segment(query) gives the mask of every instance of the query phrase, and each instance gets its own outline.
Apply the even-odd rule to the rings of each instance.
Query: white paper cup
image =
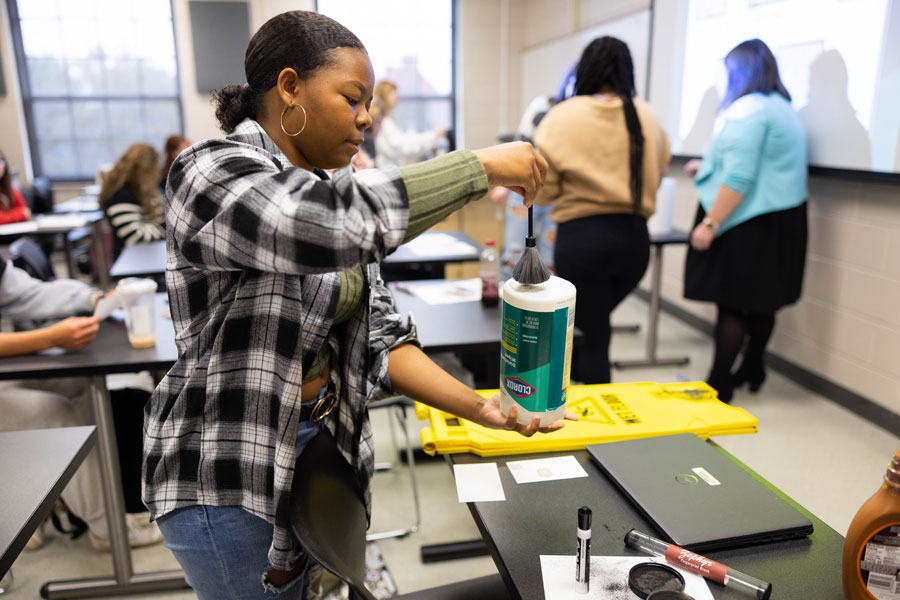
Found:
[[[143,278],[126,278],[119,281],[116,288],[124,310],[127,333],[130,344],[135,348],[147,348],[155,345],[155,293],[158,286],[154,280]]]

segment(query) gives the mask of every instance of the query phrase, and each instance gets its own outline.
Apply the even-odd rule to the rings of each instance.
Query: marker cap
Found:
[[[578,528],[582,530],[588,530],[591,528],[592,512],[590,508],[583,505],[578,511]]]

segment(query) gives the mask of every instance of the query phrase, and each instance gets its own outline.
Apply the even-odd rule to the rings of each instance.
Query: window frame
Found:
[[[18,9],[18,0],[6,0],[6,5],[13,45],[14,55],[25,124],[27,151],[30,157],[33,177],[47,176],[52,183],[67,183],[93,181],[96,174],[81,174],[75,177],[47,175],[40,155],[34,118],[34,96],[31,89],[31,85],[21,29],[21,20]],[[175,101],[179,123],[179,131],[184,131],[184,114],[178,45],[175,26],[175,12],[172,0],[168,0],[170,11],[173,34],[175,69],[175,96],[115,95],[80,95],[40,96],[39,101],[65,101],[71,114],[73,101],[151,101],[157,100]],[[73,140],[77,143],[79,138],[73,136]],[[113,161],[119,157],[112,157]]]
[[[449,100],[450,123],[448,127],[450,150],[456,149],[458,133],[457,126],[457,74],[456,69],[457,57],[457,29],[459,13],[458,8],[458,0],[450,0],[450,30],[451,43],[450,52],[450,90],[448,95],[399,95],[400,102],[409,102],[426,103],[432,101],[440,101]],[[315,11],[321,13],[319,0],[315,0]],[[360,38],[364,45],[366,40]],[[354,34],[359,35],[355,30]]]

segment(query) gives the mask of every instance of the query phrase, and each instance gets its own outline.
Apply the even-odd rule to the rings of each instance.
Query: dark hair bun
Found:
[[[232,84],[212,93],[212,100],[215,104],[215,114],[221,128],[226,134],[231,133],[240,122],[249,117],[253,117],[251,102],[251,92],[250,87]]]

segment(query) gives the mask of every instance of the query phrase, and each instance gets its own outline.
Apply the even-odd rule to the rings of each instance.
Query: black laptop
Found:
[[[712,446],[691,433],[680,434],[592,445],[586,446],[590,456],[667,540],[679,546],[698,552],[803,537],[813,533],[813,524],[796,509]]]

